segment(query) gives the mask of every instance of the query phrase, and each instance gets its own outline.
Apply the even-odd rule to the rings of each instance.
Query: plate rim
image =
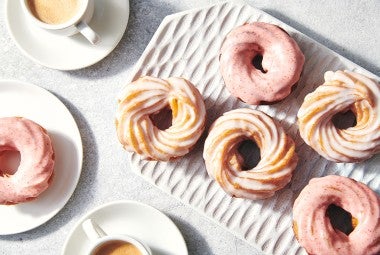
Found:
[[[85,62],[85,64],[67,66],[63,66],[55,64],[47,63],[40,60],[28,52],[25,48],[20,45],[19,41],[15,35],[10,22],[9,13],[10,3],[15,4],[19,4],[18,1],[20,0],[5,0],[5,13],[4,17],[6,26],[9,34],[12,40],[16,46],[24,56],[36,63],[42,66],[53,69],[57,70],[66,71],[70,71],[82,69],[93,65],[99,62],[108,56],[117,46],[120,42],[127,28],[129,22],[130,10],[130,4],[129,0],[121,0],[126,2],[126,22],[122,31],[115,39],[114,44],[105,51],[105,53],[91,61]],[[22,15],[24,14],[19,14]]]
[[[186,251],[186,254],[181,254],[184,255],[188,255],[188,251],[186,242],[183,236],[183,235],[176,224],[170,218],[170,217],[163,212],[153,206],[147,204],[139,201],[133,200],[123,199],[119,199],[121,200],[116,200],[104,203],[97,206],[96,206],[88,212],[80,217],[72,228],[67,235],[61,251],[61,255],[67,255],[66,251],[69,246],[69,242],[74,233],[80,226],[80,224],[90,217],[91,215],[108,207],[120,205],[126,205],[139,206],[147,208],[153,211],[163,217],[167,219],[173,226],[177,231]]]
[[[23,87],[24,86],[36,91],[44,96],[48,96],[63,108],[70,118],[70,119],[75,125],[78,138],[77,142],[78,142],[77,152],[78,160],[78,169],[76,172],[76,179],[71,188],[67,194],[67,198],[63,200],[62,205],[56,209],[49,212],[47,218],[39,222],[39,220],[37,224],[32,224],[26,228],[21,229],[23,230],[9,231],[0,231],[0,236],[14,235],[15,234],[23,233],[36,228],[44,224],[50,220],[54,217],[63,209],[70,199],[74,193],[76,189],[80,179],[82,173],[83,163],[83,143],[79,127],[75,119],[70,111],[62,101],[56,96],[45,88],[39,86],[32,83],[27,82],[14,79],[0,79],[0,88],[4,84],[12,85],[17,83],[17,86]]]

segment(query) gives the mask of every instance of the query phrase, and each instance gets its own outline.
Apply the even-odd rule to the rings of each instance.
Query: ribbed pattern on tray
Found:
[[[262,201],[254,201],[232,198],[225,194],[219,186],[207,176],[202,156],[204,136],[191,153],[179,160],[167,163],[141,160],[137,154],[132,154],[131,159],[134,170],[138,171],[147,179],[185,203],[191,205],[251,244],[268,254],[306,254],[294,238],[292,228],[291,209],[295,198],[311,178],[331,174],[337,174],[350,177],[367,184],[373,189],[380,187],[380,179],[376,170],[380,164],[380,155],[360,164],[338,164],[326,161],[305,144],[299,135],[296,123],[296,114],[305,96],[323,82],[323,75],[326,70],[348,69],[374,76],[283,23],[264,13],[247,5],[235,5],[231,3],[224,3],[207,8],[170,15],[164,19],[138,63],[132,80],[144,75],[149,75],[165,78],[172,76],[181,76],[192,81],[204,97],[207,109],[207,129],[214,120],[225,112],[238,107],[251,107],[230,96],[224,85],[219,69],[219,50],[226,34],[233,28],[246,22],[258,21],[269,22],[281,26],[297,41],[305,55],[306,61],[300,82],[290,96],[279,104],[257,107],[282,123],[287,132],[295,139],[300,160],[291,183],[273,197]]]

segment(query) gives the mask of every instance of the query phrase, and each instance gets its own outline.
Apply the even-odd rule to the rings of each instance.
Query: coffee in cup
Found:
[[[78,11],[79,5],[79,0],[26,0],[30,10],[36,18],[45,23],[50,24],[61,24],[66,22],[73,18]]]
[[[96,222],[91,219],[87,219],[82,223],[82,227],[87,237],[92,243],[89,248],[89,251],[85,254],[92,255],[126,255],[124,254],[133,255],[152,255],[150,248],[145,244],[135,238],[128,235],[112,234],[107,234]]]
[[[102,245],[95,250],[93,251],[92,255],[126,255],[124,254],[133,255],[143,255],[140,250],[134,245],[128,242],[127,242],[119,240],[117,241],[110,241]]]

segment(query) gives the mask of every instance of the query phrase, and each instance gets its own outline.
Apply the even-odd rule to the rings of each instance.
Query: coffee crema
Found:
[[[71,19],[77,13],[79,6],[79,0],[26,0],[30,10],[35,17],[41,21],[48,24],[53,24],[55,25],[64,23]]]
[[[111,241],[106,243],[99,247],[96,251],[91,254],[93,255],[142,255],[141,251],[135,246],[133,244],[123,241]]]

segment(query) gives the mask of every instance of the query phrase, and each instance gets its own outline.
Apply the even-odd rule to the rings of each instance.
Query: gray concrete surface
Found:
[[[59,71],[40,66],[24,56],[18,49],[10,37],[5,24],[5,15],[4,0],[0,4],[0,79],[15,79],[36,84],[47,89],[60,98],[72,113],[79,126],[84,146],[84,160],[82,174],[78,185],[73,195],[64,208],[52,219],[38,228],[19,234],[0,237],[0,254],[34,254],[45,255],[60,254],[65,240],[69,232],[83,215],[94,207],[114,200],[129,199],[143,202],[153,206],[167,214],[177,225],[184,236],[190,254],[218,254],[222,255],[239,254],[261,254],[251,246],[237,238],[219,226],[145,181],[139,176],[127,169],[126,155],[117,141],[113,121],[116,106],[115,98],[142,52],[162,20],[166,15],[185,10],[218,2],[210,0],[190,1],[160,0],[130,1],[131,11],[127,30],[118,46],[108,57],[91,67],[74,71]],[[361,1],[355,0],[326,0],[322,1],[304,0],[292,0],[286,1],[277,0],[273,1],[246,1],[265,11],[377,75],[380,75],[380,1],[376,0]]]

